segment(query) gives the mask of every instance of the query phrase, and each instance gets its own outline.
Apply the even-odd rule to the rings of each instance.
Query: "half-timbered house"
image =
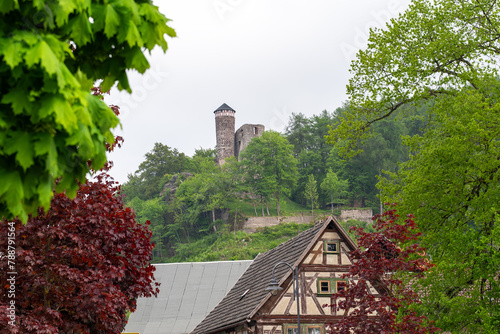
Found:
[[[297,299],[299,303],[300,326],[302,334],[325,334],[325,325],[337,321],[343,315],[336,313],[335,308],[323,307],[324,304],[330,304],[332,294],[346,287],[346,283],[341,276],[348,271],[351,264],[350,254],[357,246],[346,232],[332,216],[277,247],[263,254],[259,254],[224,298],[191,333],[196,334],[222,333],[239,334],[298,334]],[[274,278],[281,289],[275,296],[266,289],[273,278],[274,268]],[[298,298],[294,298],[293,290],[294,272],[290,268],[297,268],[299,292]],[[287,265],[275,265],[286,261]]]

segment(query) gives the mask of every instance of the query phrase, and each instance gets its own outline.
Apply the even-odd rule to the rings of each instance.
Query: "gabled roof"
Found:
[[[125,328],[124,332],[138,332],[142,334],[187,334],[218,304],[252,262],[250,259],[245,261],[226,261],[195,263],[154,264],[156,268],[155,275],[156,281],[160,283],[160,291],[157,297],[143,298],[138,298],[136,311],[132,313]]]
[[[286,262],[294,267],[302,261],[325,229],[332,223],[353,250],[357,248],[355,244],[334,218],[330,217],[320,223],[273,249],[263,254],[259,254],[234,286],[222,300],[190,334],[208,334],[243,324],[256,313],[269,297],[269,292],[265,290],[271,280],[273,267],[280,262]],[[292,272],[287,266],[277,266],[275,273],[275,278],[281,285]]]
[[[219,111],[227,110],[231,111],[236,112],[235,110],[230,107],[225,103],[223,103],[219,108],[214,111],[214,113],[218,112]]]

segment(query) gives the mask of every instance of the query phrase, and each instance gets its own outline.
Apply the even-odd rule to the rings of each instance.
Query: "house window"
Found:
[[[253,131],[254,130],[253,132],[255,136],[256,135],[258,134],[258,127],[254,127]]]
[[[298,334],[298,329],[297,325],[284,325],[284,334]]]
[[[319,324],[301,324],[301,333],[308,334],[324,334],[324,326]],[[282,327],[284,327],[284,334],[298,334],[298,329],[297,325],[293,324],[286,324]]]
[[[346,290],[347,288],[347,281],[343,280],[338,280],[334,283],[336,283],[336,290],[337,292]]]
[[[319,291],[322,293],[330,293],[331,288],[330,285],[330,280],[320,280],[319,283]]]
[[[336,253],[336,254],[340,253],[340,244],[338,240],[333,240],[331,241],[324,241],[324,252],[327,253]]]
[[[330,296],[330,295],[346,289],[347,287],[347,280],[345,280],[337,278],[318,278],[317,283],[318,288],[317,293],[318,296]]]
[[[309,334],[323,334],[323,326],[315,325],[311,326],[307,326],[306,324],[306,333]]]

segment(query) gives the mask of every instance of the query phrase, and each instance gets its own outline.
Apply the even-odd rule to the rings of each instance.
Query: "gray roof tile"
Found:
[[[215,110],[214,113],[219,112],[217,111],[227,110],[231,111],[236,112],[235,110],[230,107],[225,103],[223,103],[220,107]]]

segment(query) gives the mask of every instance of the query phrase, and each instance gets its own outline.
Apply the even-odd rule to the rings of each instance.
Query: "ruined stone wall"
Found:
[[[350,219],[360,220],[363,221],[371,223],[372,221],[373,212],[372,209],[355,209],[351,210],[341,210],[340,220],[342,221],[346,221]]]
[[[228,111],[223,111],[215,114],[216,129],[216,142],[218,163],[222,164],[225,159],[229,157],[234,156],[234,141],[235,121],[234,112]]]
[[[247,147],[250,142],[252,138],[261,136],[265,130],[265,126],[260,124],[243,124],[234,134],[234,154],[239,160],[239,156],[242,151]]]

